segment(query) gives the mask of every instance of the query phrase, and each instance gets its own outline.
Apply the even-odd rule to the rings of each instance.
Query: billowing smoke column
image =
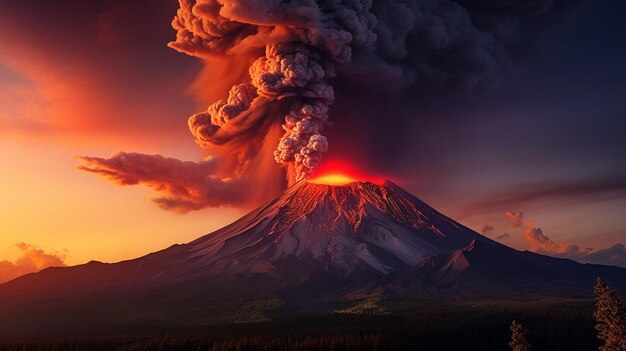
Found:
[[[234,85],[231,89],[227,100],[221,100],[209,106],[208,111],[195,114],[189,118],[189,127],[200,145],[209,146],[219,143],[212,138],[221,128],[228,128],[230,120],[238,116],[250,108],[254,99],[260,96],[272,101],[277,101],[293,97],[289,113],[285,116],[283,127],[285,131],[274,154],[275,160],[280,164],[293,162],[298,180],[306,177],[320,161],[321,154],[328,149],[327,139],[321,133],[328,116],[328,109],[334,98],[333,88],[324,80],[326,72],[319,63],[320,55],[311,48],[301,44],[281,43],[267,46],[265,56],[255,61],[249,70],[252,82]]]
[[[190,129],[201,146],[219,145],[219,139],[214,137],[222,129],[228,129],[230,121],[237,118],[250,109],[255,99],[264,97],[269,103],[289,100],[289,108],[282,125],[285,131],[274,152],[274,159],[281,164],[292,164],[297,180],[306,178],[320,162],[321,156],[328,148],[328,141],[322,133],[327,122],[329,107],[334,99],[334,90],[327,80],[335,76],[335,65],[349,63],[354,48],[371,49],[376,37],[372,30],[377,20],[369,11],[372,1],[296,1],[290,2],[268,1],[250,1],[220,2],[213,0],[200,0],[196,3],[185,0],[181,0],[179,11],[172,25],[178,32],[176,41],[169,44],[173,48],[200,57],[216,53],[235,53],[239,51],[249,52],[264,46],[264,55],[257,58],[249,68],[250,82],[233,85],[227,100],[221,100],[211,105],[206,112],[195,114],[189,120]]]
[[[203,59],[206,66],[192,87],[197,98],[210,105],[206,111],[191,116],[187,122],[199,146],[208,149],[210,170],[205,161],[188,163],[160,156],[124,153],[111,158],[85,157],[83,169],[103,176],[119,184],[142,184],[153,189],[160,196],[155,200],[162,207],[182,212],[209,206],[257,204],[274,196],[284,187],[283,170],[276,167],[274,161],[286,166],[289,182],[307,178],[316,167],[330,144],[323,132],[329,125],[329,109],[343,89],[350,89],[350,96],[358,96],[361,89],[395,92],[414,87],[416,91],[448,91],[449,87],[468,91],[493,87],[516,71],[516,61],[528,47],[533,36],[542,35],[575,1],[555,0],[515,1],[507,0],[224,0],[179,0],[180,6],[172,23],[177,38],[168,45],[177,50]],[[364,128],[369,123],[359,124],[359,120],[377,120],[370,126],[402,122],[399,118],[414,118],[401,113],[392,113],[396,106],[389,106],[389,114],[375,115],[366,111],[356,119],[351,115],[354,130]],[[349,130],[335,131],[335,137],[344,138],[343,145],[355,143]],[[342,80],[341,89],[333,89],[332,81]],[[417,100],[424,95],[410,95]],[[393,97],[406,98],[408,94]]]

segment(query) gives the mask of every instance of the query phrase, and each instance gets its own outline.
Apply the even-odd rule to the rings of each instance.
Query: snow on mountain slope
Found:
[[[262,269],[264,262],[273,262],[290,256],[311,260],[320,264],[329,265],[347,274],[363,265],[383,274],[413,266],[429,256],[437,255],[465,247],[473,240],[489,240],[447,218],[390,182],[379,185],[367,182],[355,182],[340,186],[333,186],[300,182],[283,193],[280,197],[220,231],[205,236],[188,244],[185,249],[190,257],[197,257],[196,265],[206,265],[233,272]]]
[[[0,285],[0,330],[4,320],[13,323],[40,321],[38,328],[45,331],[51,323],[67,322],[68,318],[89,322],[92,315],[107,314],[107,321],[113,323],[168,313],[186,321],[190,318],[200,319],[235,320],[234,313],[245,306],[279,306],[283,313],[310,311],[334,311],[359,303],[354,296],[376,296],[377,301],[438,301],[445,298],[486,299],[517,297],[535,299],[538,295],[563,298],[590,297],[595,277],[601,276],[618,291],[626,291],[626,269],[586,264],[516,250],[491,240],[453,221],[394,184],[387,181],[382,184],[354,182],[343,185],[329,185],[299,182],[271,201],[224,228],[186,244],[178,245],[135,259],[112,264],[93,262],[73,267],[51,268]],[[39,310],[32,306],[46,306],[40,311],[56,311],[43,316],[25,313]],[[7,326],[6,333],[16,332]],[[81,302],[80,308],[74,307],[77,301]]]
[[[0,292],[27,290],[27,295],[38,289],[27,288],[43,283],[60,286],[50,291],[95,291],[99,289],[127,289],[168,285],[229,275],[241,280],[241,274],[268,274],[280,284],[284,277],[285,283],[313,272],[326,272],[327,276],[349,277],[347,283],[359,276],[364,281],[382,279],[380,284],[388,284],[391,279],[400,279],[403,285],[422,290],[428,284],[441,285],[440,280],[455,282],[471,275],[476,277],[477,284],[486,278],[496,282],[500,279],[507,280],[512,276],[522,283],[528,278],[553,280],[577,270],[588,272],[599,266],[582,265],[566,260],[558,260],[535,254],[519,252],[487,238],[453,221],[388,180],[379,185],[368,182],[354,182],[343,185],[324,185],[302,181],[289,188],[277,198],[222,229],[184,245],[179,245],[136,259],[113,264],[92,263],[74,267],[54,268],[24,277],[0,286]]]

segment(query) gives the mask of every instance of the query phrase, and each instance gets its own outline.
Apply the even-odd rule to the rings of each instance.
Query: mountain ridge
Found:
[[[334,312],[362,303],[363,296],[376,296],[378,306],[390,301],[442,303],[447,300],[540,299],[544,297],[572,299],[591,298],[594,279],[600,275],[619,291],[626,291],[626,268],[583,264],[514,249],[485,237],[447,217],[392,182],[386,181],[381,184],[355,182],[337,186],[300,182],[289,188],[276,198],[223,228],[185,244],[176,245],[135,259],[114,263],[91,262],[73,267],[51,268],[0,285],[0,323],[12,318],[21,321],[37,319],[37,329],[66,318],[61,315],[79,316],[85,327],[95,323],[89,316],[104,306],[107,323],[149,323],[156,314],[191,323],[204,323],[208,319],[226,321],[238,320],[246,308],[254,309],[253,315]],[[33,307],[43,305],[59,315],[44,315]],[[72,305],[77,301],[81,301],[80,310]],[[9,320],[5,332],[16,322]],[[23,311],[32,311],[33,315],[25,316]]]

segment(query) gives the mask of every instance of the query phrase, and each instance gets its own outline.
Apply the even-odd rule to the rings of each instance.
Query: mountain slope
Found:
[[[267,313],[280,313],[333,311],[352,306],[366,298],[381,301],[437,301],[448,298],[480,299],[511,298],[536,299],[539,295],[566,298],[590,297],[595,276],[601,276],[617,289],[626,291],[626,269],[578,263],[515,250],[487,238],[451,220],[391,182],[378,185],[367,182],[355,182],[340,186],[333,186],[301,182],[288,189],[276,199],[248,214],[230,225],[187,244],[174,246],[137,259],[111,264],[93,262],[74,267],[52,268],[0,285],[0,336],[26,324],[33,330],[52,332],[49,326],[72,322],[75,328],[99,328],[126,325],[144,325],[164,319],[169,322],[199,324],[211,321],[234,321],[266,318]]]

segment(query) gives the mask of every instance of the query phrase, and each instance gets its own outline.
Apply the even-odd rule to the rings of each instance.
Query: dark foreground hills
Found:
[[[396,349],[426,345],[441,337],[440,343],[425,349],[446,349],[446,345],[464,340],[468,349],[492,349],[491,342],[499,344],[508,337],[508,325],[512,317],[525,318],[560,335],[554,340],[569,340],[580,345],[595,345],[590,311],[595,279],[600,276],[618,292],[626,292],[626,269],[581,263],[516,250],[489,239],[448,218],[391,182],[380,184],[357,182],[336,186],[299,182],[275,199],[228,226],[184,245],[176,245],[137,259],[110,264],[93,261],[79,266],[47,269],[0,285],[0,340],[62,340],[79,337],[85,342],[121,343],[113,349],[120,349],[129,335],[137,342],[164,342],[162,333],[195,341],[200,349],[221,343],[240,342],[249,349],[263,349],[254,343],[267,343],[279,337],[294,343],[286,349],[307,349],[304,341],[329,345],[333,337],[346,349],[365,349],[353,345],[398,345]],[[458,338],[448,338],[456,332]]]

